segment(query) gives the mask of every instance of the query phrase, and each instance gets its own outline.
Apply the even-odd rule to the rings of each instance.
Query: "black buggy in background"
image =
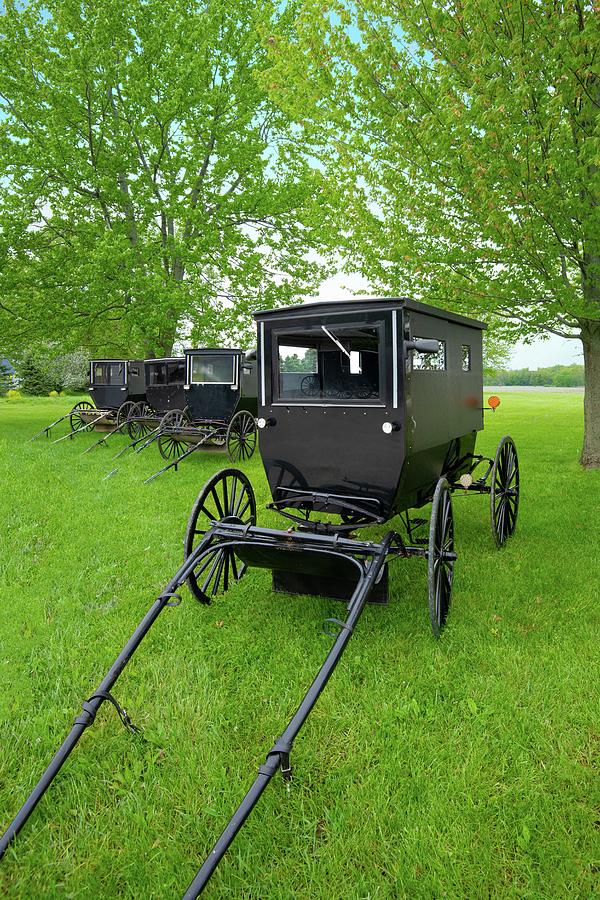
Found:
[[[85,431],[93,429],[104,431],[110,431],[122,428],[136,409],[138,403],[145,400],[146,393],[144,363],[140,360],[108,359],[90,360],[90,380],[89,391],[93,402],[83,400],[76,403],[70,412],[55,421],[31,438],[33,440],[43,435],[48,436],[55,426],[68,419],[70,424],[70,434],[58,439],[55,443]]]
[[[290,527],[281,531],[257,526],[255,496],[248,477],[238,469],[225,469],[211,478],[197,497],[188,520],[184,563],[158,597],[96,691],[83,705],[83,710],[51,764],[0,842],[0,854],[8,847],[106,698],[115,704],[127,726],[132,725],[110,692],[128,660],[163,609],[182,600],[177,591],[186,581],[195,598],[206,605],[253,567],[271,568],[275,591],[328,596],[345,601],[346,616],[325,619],[333,644],[319,672],[281,736],[276,739],[247,794],[184,895],[187,900],[199,895],[273,776],[280,768],[286,781],[291,775],[290,757],[294,741],[335,668],[368,601],[385,602],[389,596],[388,565],[406,557],[421,557],[427,565],[429,615],[434,634],[439,636],[449,614],[456,558],[451,495],[455,490],[489,495],[492,534],[499,547],[515,532],[519,500],[519,466],[514,442],[508,437],[501,439],[493,459],[475,454],[476,433],[483,428],[482,391],[482,323],[403,298],[313,304],[258,314],[258,402],[260,449],[272,497],[270,507],[285,516]],[[355,536],[359,528],[380,526],[394,518],[394,529],[377,538],[371,529],[364,540]],[[432,504],[428,515],[409,512]]]
[[[172,468],[177,469],[179,463],[197,450],[226,448],[231,462],[244,462],[252,456],[257,444],[256,416],[257,398],[256,352],[237,349],[204,349],[185,349],[185,380],[182,397],[185,401],[179,409],[173,408],[164,415],[158,428],[142,446],[156,441],[161,455],[168,463],[146,481],[150,481]]]
[[[152,434],[157,434],[163,424],[167,424],[174,415],[181,414],[186,404],[184,389],[185,383],[185,359],[181,357],[170,357],[144,360],[145,386],[145,398],[131,405],[125,424],[126,430],[134,440],[133,446],[137,443],[137,439]]]

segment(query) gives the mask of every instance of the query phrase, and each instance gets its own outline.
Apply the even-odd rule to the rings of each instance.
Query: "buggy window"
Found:
[[[107,375],[107,384],[117,384],[121,385],[124,384],[124,365],[121,361],[120,363],[111,363],[106,365]]]
[[[353,326],[331,326],[313,327],[304,331],[291,331],[279,334],[276,341],[277,387],[278,399],[303,402],[338,403],[348,401],[367,401],[378,400],[380,396],[380,352],[381,338],[379,328],[359,325]]]
[[[191,382],[196,383],[229,384],[234,384],[234,365],[235,357],[226,355],[192,355],[191,376]]]
[[[150,365],[149,380],[150,385],[162,385],[166,384],[166,365],[163,363],[154,363]]]
[[[93,368],[94,380],[94,384],[107,385],[122,385],[125,383],[124,374],[125,369],[123,361],[116,363],[95,363]]]
[[[440,350],[436,353],[422,353],[415,350],[412,351],[412,365],[413,371],[441,371],[446,369],[446,341],[438,340]],[[416,338],[416,340],[421,340],[425,338]]]
[[[471,371],[471,349],[470,345],[462,344],[462,370],[466,372]]]
[[[185,383],[185,362],[182,360],[181,362],[173,363],[169,363],[167,367],[168,369],[168,384],[181,384]]]

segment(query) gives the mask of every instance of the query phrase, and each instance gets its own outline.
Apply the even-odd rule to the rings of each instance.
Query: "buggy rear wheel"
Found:
[[[242,410],[234,415],[229,424],[227,431],[226,439],[228,455],[232,462],[243,462],[252,457],[256,449],[257,437],[257,426],[254,418],[249,412]]]
[[[247,525],[256,525],[256,503],[253,488],[247,476],[239,470],[230,468],[222,470],[209,479],[198,496],[190,513],[184,544],[184,559],[188,559],[214,523],[222,520]],[[188,585],[191,592],[200,602],[208,604],[216,594],[227,591],[230,582],[240,580],[247,567],[237,559],[232,547],[220,548],[216,545],[201,561],[197,569],[188,575]]]
[[[152,426],[147,420],[151,415],[152,411],[148,404],[143,401],[136,403],[132,412],[127,428],[130,438],[133,440],[144,437],[152,431]]]
[[[429,611],[432,628],[435,636],[439,637],[447,618],[451,603],[454,564],[456,557],[454,550],[454,530],[451,497],[449,485],[445,478],[440,478],[435,489],[431,513],[428,554]]]
[[[515,531],[519,505],[520,479],[518,457],[515,445],[510,436],[504,436],[497,447],[491,474],[490,499],[491,528],[497,547],[501,547]]]
[[[70,426],[72,431],[75,431],[82,427],[85,423],[79,411],[96,409],[91,402],[83,400],[85,401],[79,401],[73,408],[70,415]]]
[[[321,390],[321,383],[319,375],[315,374],[310,374],[303,377],[300,383],[301,394],[310,397],[314,397],[319,395]]]
[[[182,438],[178,431],[183,428],[189,425],[189,420],[184,410],[174,409],[166,412],[160,423],[160,434],[157,441],[159,451],[163,459],[170,461],[179,459],[186,451],[189,447],[189,442]]]

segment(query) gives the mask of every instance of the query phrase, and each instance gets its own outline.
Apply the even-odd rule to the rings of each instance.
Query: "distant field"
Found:
[[[503,386],[486,386],[483,391],[494,391],[498,392],[502,391],[512,393],[530,393],[534,392],[545,393],[576,393],[583,394],[584,386],[566,387],[561,387],[539,386],[532,385],[528,386],[520,385],[505,385]]]
[[[289,791],[275,778],[212,880],[206,897],[281,898],[588,898],[600,895],[600,472],[583,472],[577,463],[582,437],[582,397],[574,393],[497,390],[503,405],[488,415],[478,450],[491,453],[505,432],[515,438],[522,466],[522,504],[517,534],[502,551],[495,550],[489,527],[487,497],[455,498],[458,551],[454,604],[444,636],[436,643],[428,622],[425,566],[418,560],[396,563],[390,572],[392,603],[367,608],[337,670],[293,748],[294,779]],[[183,604],[163,613],[116,685],[115,694],[145,732],[132,738],[106,703],[0,867],[0,895],[10,898],[176,898],[182,894],[284,727],[332,643],[320,630],[323,620],[342,611],[335,601],[274,595],[266,571],[252,571],[212,607],[200,607],[185,589]],[[61,400],[0,401],[0,748],[0,825],[13,817],[88,697],[179,562],[189,508],[207,477],[229,463],[218,453],[199,454],[148,486],[141,481],[161,465],[156,449],[114,462],[115,447],[81,455],[92,436],[52,446],[48,440],[26,443],[28,437],[72,404]],[[247,467],[262,508],[269,498],[259,455]],[[259,512],[259,524],[276,524],[275,516]]]

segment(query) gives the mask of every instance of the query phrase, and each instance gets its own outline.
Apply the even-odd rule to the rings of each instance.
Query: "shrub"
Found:
[[[10,387],[13,383],[14,379],[12,374],[10,370],[2,363],[0,363],[0,396],[6,395]]]
[[[59,392],[55,390],[51,390],[49,393],[49,396],[54,398],[58,398],[59,396]]]
[[[83,350],[59,356],[51,356],[49,349],[38,351],[31,351],[26,354],[17,365],[23,391],[28,394],[37,395],[49,395],[54,396],[53,392],[78,393],[87,390],[89,365],[88,355]]]
[[[22,399],[22,395],[20,391],[16,389],[9,389],[6,396],[8,400],[13,401]]]

